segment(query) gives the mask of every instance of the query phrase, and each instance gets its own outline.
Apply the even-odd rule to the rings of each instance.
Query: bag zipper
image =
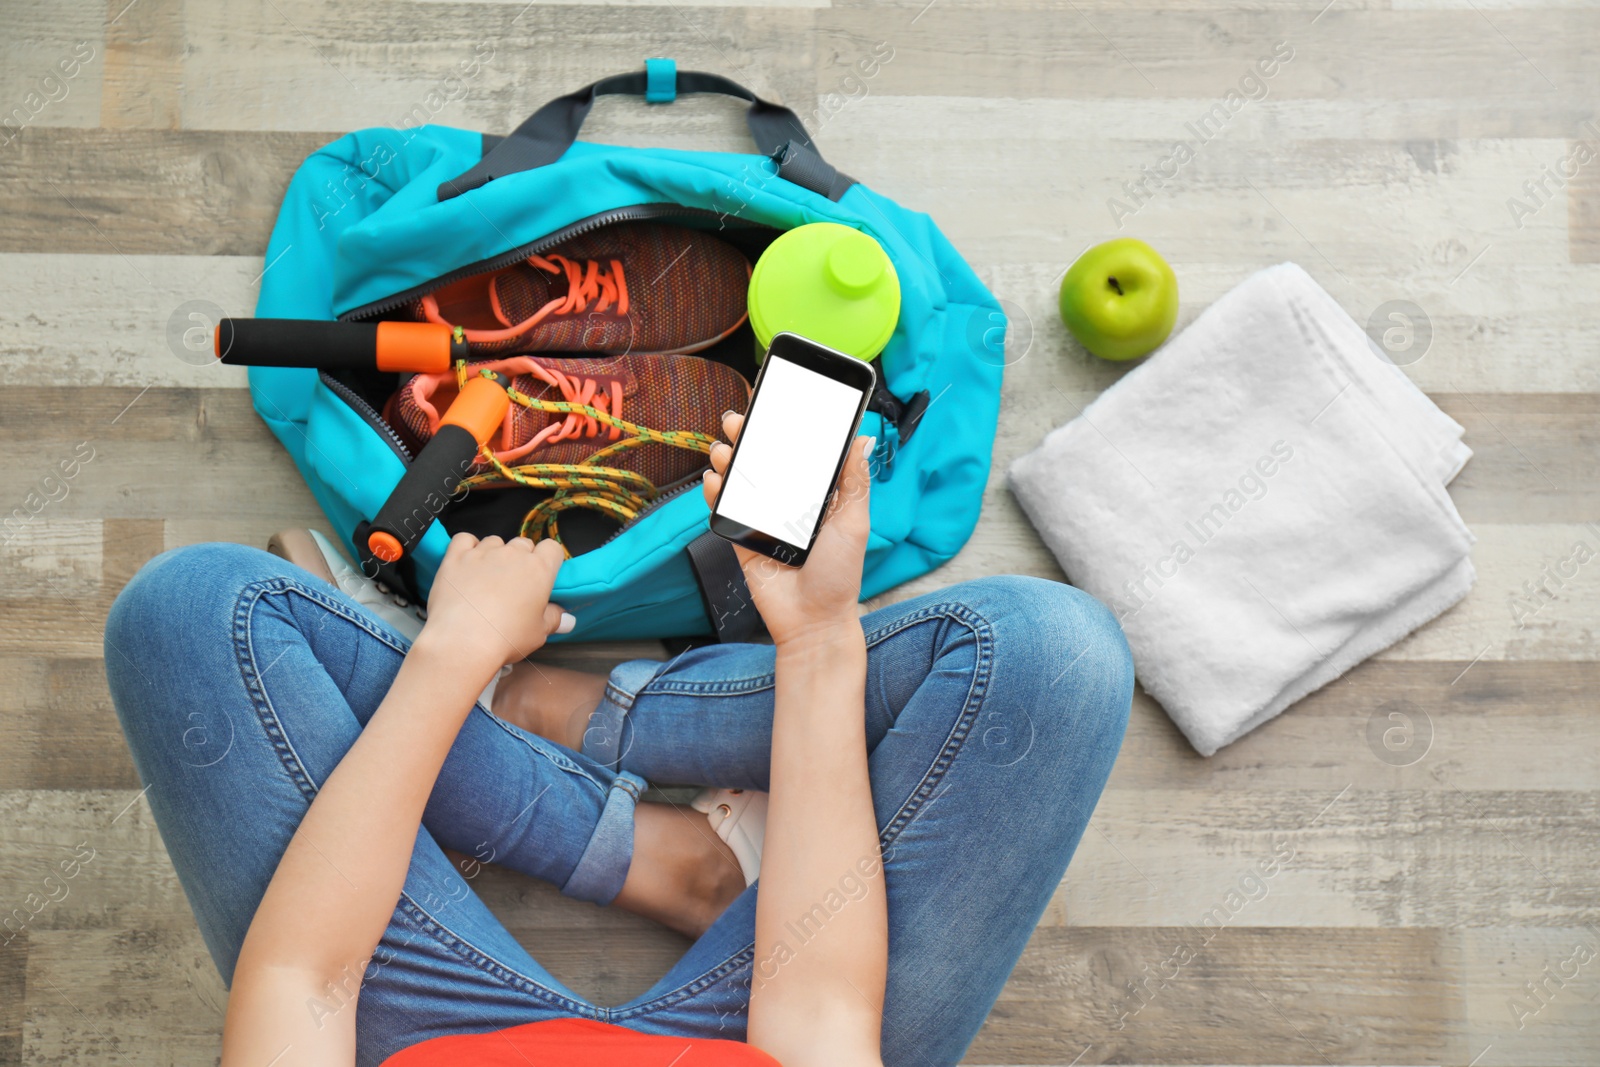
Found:
[[[323,384],[342,400],[365,422],[379,433],[404,464],[409,466],[413,459],[409,450],[396,433],[373,407],[351,388],[324,371],[319,371],[319,377]]]
[[[665,202],[617,208],[581,219],[534,241],[504,253],[451,271],[428,282],[381,300],[340,314],[339,321],[348,321],[376,316],[399,307],[425,294],[468,276],[495,271],[526,259],[575,236],[618,222],[670,217],[715,218],[727,224],[731,221],[727,213]],[[762,224],[739,221],[732,224],[756,228]]]
[[[685,483],[654,498],[638,511],[633,518],[624,523],[604,539],[597,548],[610,543],[655,510],[689,491],[701,488],[702,484],[699,478],[690,478]]]

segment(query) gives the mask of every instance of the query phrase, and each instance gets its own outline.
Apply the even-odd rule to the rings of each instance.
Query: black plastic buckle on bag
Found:
[[[876,384],[868,405],[868,410],[878,414],[887,422],[894,424],[897,428],[901,445],[908,443],[918,427],[921,419],[930,403],[930,393],[925,389],[913,394],[909,400],[903,401],[889,391],[881,381]]]

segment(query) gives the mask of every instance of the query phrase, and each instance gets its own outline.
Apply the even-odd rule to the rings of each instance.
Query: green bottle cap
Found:
[[[777,332],[792,332],[866,361],[874,359],[888,343],[898,320],[901,296],[898,278],[890,259],[875,239],[860,231],[838,223],[813,223],[788,231],[773,241],[757,262],[751,276],[748,298],[750,319],[763,354]]]

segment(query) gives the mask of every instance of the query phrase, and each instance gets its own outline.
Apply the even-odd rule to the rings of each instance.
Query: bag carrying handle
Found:
[[[697,71],[678,72],[672,59],[649,59],[644,70],[608,77],[547,103],[491,149],[468,171],[439,185],[436,198],[441,202],[484,185],[498,177],[540,167],[557,161],[575,141],[583,123],[596,98],[603,95],[643,95],[648,102],[665,103],[687,93],[719,93],[748,101],[747,122],[753,139],[763,154],[775,155],[792,142],[816,154],[816,150],[797,115],[788,108],[761,99],[745,87],[721,75]]]

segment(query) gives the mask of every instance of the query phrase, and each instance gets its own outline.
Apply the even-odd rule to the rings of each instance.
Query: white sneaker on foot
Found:
[[[713,830],[729,847],[738,861],[748,887],[759,875],[761,854],[763,848],[769,796],[764,792],[752,790],[707,788],[691,800],[691,807],[705,814]]]

